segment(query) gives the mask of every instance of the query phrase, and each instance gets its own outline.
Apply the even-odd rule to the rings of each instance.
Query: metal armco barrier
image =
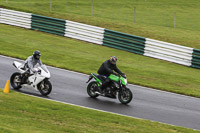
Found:
[[[145,42],[145,38],[132,35],[123,33],[110,30],[106,29],[105,30],[103,42],[103,46],[106,46],[119,49],[127,51],[134,53],[143,55],[144,54]]]
[[[98,27],[85,24],[80,23],[67,20],[66,19],[66,24],[65,35],[66,37],[70,37],[72,38],[81,40],[93,43],[102,45],[104,36],[104,28],[102,28]]]
[[[192,61],[192,65],[191,66],[195,68],[199,68],[200,70],[200,50],[198,49],[193,49],[192,58],[193,56]]]
[[[7,24],[20,27],[26,28],[30,29],[31,27],[31,20],[32,14],[30,13],[26,13],[17,11],[9,10],[2,8],[0,8],[0,23]]]
[[[160,41],[142,37],[132,35],[103,28],[89,25],[71,21],[54,18],[28,13],[16,11],[0,8],[0,23],[31,29],[49,33],[59,35],[76,39],[105,46],[122,50],[137,54],[159,59],[165,60],[171,62],[200,69],[200,50],[171,43]]]
[[[59,19],[43,16],[32,14],[32,18],[31,29],[37,30],[50,33],[58,35],[64,36],[65,30],[65,20]]]
[[[191,66],[191,62],[192,56],[193,48],[191,48],[183,46],[170,43],[159,41],[151,39],[146,38],[145,52],[144,55],[147,56],[151,57],[168,61],[180,64],[182,65]]]

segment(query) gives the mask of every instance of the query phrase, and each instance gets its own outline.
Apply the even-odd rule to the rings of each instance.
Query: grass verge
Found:
[[[0,6],[12,9],[39,14],[47,16],[70,20],[84,23],[127,33],[154,39],[173,43],[187,46],[195,48],[200,49],[200,33],[199,35],[200,27],[199,23],[200,19],[197,15],[200,11],[200,1],[194,0],[173,0],[173,2],[168,0],[156,1],[158,0],[145,0],[141,1],[127,0],[126,1],[122,0],[108,0],[110,1],[104,0],[99,1],[95,0],[94,1],[93,16],[91,16],[91,0],[78,1],[70,0],[56,0],[52,1],[52,12],[49,11],[49,0],[45,0],[41,1],[37,0],[34,1],[30,0],[9,0],[7,5],[5,0],[0,0]],[[136,9],[136,23],[133,22],[134,14],[134,6]],[[176,28],[174,28],[174,15],[176,12]]]
[[[1,107],[0,112],[0,131],[3,132],[46,132],[50,133],[57,132],[61,133],[62,132],[70,132],[74,133],[83,132],[117,132],[121,133],[130,132],[150,133],[155,132],[153,133],[161,132],[159,133],[172,132],[185,132],[189,133],[198,132],[191,129],[163,124],[156,122],[152,122],[148,120],[137,119],[128,117],[111,114],[75,106],[60,103],[36,98],[28,96],[18,93],[14,91],[10,91],[10,93],[6,94],[2,92],[2,89],[0,89],[0,103]]]
[[[92,44],[63,37],[24,29],[16,27],[0,24],[0,54],[25,59],[32,54],[34,50],[39,49],[42,53],[42,58],[43,62],[49,65],[62,68],[80,72],[88,74],[92,72],[96,72],[101,64],[106,60],[112,55],[118,56],[118,66],[121,70],[127,74],[128,82],[135,84],[154,88],[167,91],[183,94],[191,96],[200,97],[200,79],[199,70],[184,66],[168,62],[134,54],[119,50]]]

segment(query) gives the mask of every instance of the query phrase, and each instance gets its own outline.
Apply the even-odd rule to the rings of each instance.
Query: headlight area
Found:
[[[124,79],[125,84],[127,85],[127,79]]]

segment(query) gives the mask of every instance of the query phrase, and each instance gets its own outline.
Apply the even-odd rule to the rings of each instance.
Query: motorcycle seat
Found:
[[[104,75],[98,75],[94,73],[93,74],[94,76],[101,80],[105,79],[107,77]]]

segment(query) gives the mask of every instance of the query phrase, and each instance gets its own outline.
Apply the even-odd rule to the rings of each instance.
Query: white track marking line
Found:
[[[150,120],[148,119],[143,119],[138,117],[128,116],[130,115],[125,115],[117,113],[115,113],[103,110],[92,108],[80,105],[78,105],[70,103],[60,101],[46,98],[41,97],[28,94],[17,92],[18,93],[29,96],[42,99],[46,100],[60,103],[74,106],[79,107],[85,108],[86,109],[90,109],[96,111],[107,113],[114,114],[115,115],[122,116],[126,117],[133,118],[141,120],[147,120],[153,122],[157,122],[161,124],[164,124],[174,126],[181,127],[181,126],[174,125],[170,124],[157,121]],[[193,129],[192,128],[182,127],[184,128],[189,129]],[[192,130],[197,130],[199,129],[194,129]]]

